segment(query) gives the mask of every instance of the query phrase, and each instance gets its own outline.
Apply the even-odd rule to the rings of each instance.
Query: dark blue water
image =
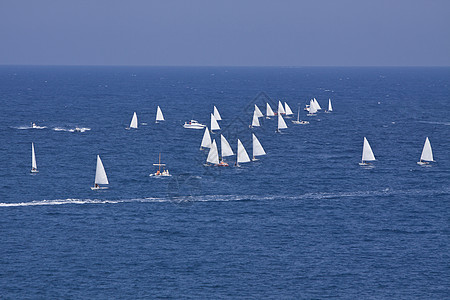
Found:
[[[450,293],[449,217],[450,205],[450,68],[141,68],[97,67],[3,67],[0,73],[0,299],[39,298],[120,298],[300,298],[445,299]],[[181,124],[192,118],[207,124],[214,104],[222,115],[222,131],[236,151],[237,137],[251,153],[251,131],[255,132],[267,153],[259,161],[222,169],[203,166],[207,152],[199,151],[203,131],[184,129]],[[263,119],[261,128],[249,129],[254,102],[262,108],[268,100],[274,110],[278,100],[287,101],[295,112],[314,96],[325,109],[329,97],[333,102],[334,113],[307,117],[302,109],[300,118],[310,120],[310,125],[294,125],[287,118],[288,129],[276,135],[276,119]],[[101,155],[110,183],[108,190],[92,191],[97,153]],[[359,167],[364,135],[369,140],[377,160],[371,169]],[[427,135],[431,142],[436,162],[430,168],[416,165]],[[151,178],[159,152],[173,175],[169,178]],[[31,141],[35,143],[39,174],[31,176]],[[138,130],[125,130],[136,110],[140,124]],[[166,121],[160,124],[154,123],[157,104],[162,108]],[[45,128],[31,130],[30,121]],[[71,132],[76,127],[87,128],[84,133]]]

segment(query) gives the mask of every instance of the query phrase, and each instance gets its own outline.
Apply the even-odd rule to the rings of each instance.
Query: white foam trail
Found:
[[[421,123],[431,124],[442,125],[450,126],[450,122],[443,122],[427,121],[418,121]]]
[[[31,129],[44,129],[48,127],[46,126],[34,126],[36,127],[28,126],[16,126],[18,127],[12,126],[11,128],[22,130]]]
[[[272,201],[295,200],[322,200],[331,199],[354,198],[363,198],[376,196],[380,197],[384,197],[396,195],[404,195],[402,196],[415,195],[432,196],[436,194],[450,194],[450,190],[440,190],[438,191],[417,189],[419,190],[392,190],[386,187],[386,189],[375,191],[360,191],[348,192],[326,193],[310,193],[302,195],[281,196],[277,195],[270,195],[266,196],[256,195],[215,195],[193,196],[170,197],[158,198],[156,197],[109,200],[91,199],[61,199],[37,201],[13,203],[0,203],[0,207],[14,207],[37,206],[54,205],[77,204],[106,204],[129,203],[141,202],[145,203],[154,202],[170,202],[174,203],[193,202],[217,202],[240,201]]]
[[[68,128],[58,127],[54,127],[53,130],[56,131],[74,132],[80,132],[82,133],[91,130],[91,128],[83,127]]]

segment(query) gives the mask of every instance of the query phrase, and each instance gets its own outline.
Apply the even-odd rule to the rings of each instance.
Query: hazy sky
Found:
[[[243,0],[239,1],[189,0],[167,0],[163,1],[141,0],[66,0],[0,0],[0,64],[83,65],[144,65],[283,66],[450,66],[450,0],[309,0],[283,1]]]

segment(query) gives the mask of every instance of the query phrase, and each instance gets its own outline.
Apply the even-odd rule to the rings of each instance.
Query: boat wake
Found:
[[[58,127],[54,127],[53,130],[56,131],[73,132],[80,132],[82,133],[91,130],[91,128],[82,127],[68,128]]]
[[[192,196],[168,197],[159,197],[138,198],[110,200],[98,199],[72,199],[74,198],[24,202],[10,203],[0,203],[0,207],[15,207],[36,206],[59,205],[64,205],[73,204],[77,205],[84,204],[109,204],[132,203],[178,203],[201,202],[220,202],[243,201],[274,201],[297,200],[327,200],[351,198],[385,197],[398,196],[422,196],[431,197],[435,195],[450,195],[450,189],[437,191],[433,190],[414,189],[408,190],[395,190],[387,188],[382,190],[368,191],[357,191],[329,193],[309,193],[301,195],[282,196],[276,195],[270,195],[266,196],[258,195],[214,195]]]
[[[45,129],[48,127],[46,126],[39,126],[35,125],[34,127],[32,126],[18,126],[14,127],[14,126],[10,128],[12,128],[21,130],[34,129]]]
[[[419,121],[417,122],[428,124],[443,125],[450,126],[450,122],[444,122],[428,121]]]

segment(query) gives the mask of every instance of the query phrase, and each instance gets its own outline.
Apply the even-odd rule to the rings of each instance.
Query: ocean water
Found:
[[[64,298],[99,299],[197,298],[386,299],[450,299],[449,219],[450,205],[450,68],[299,68],[49,67],[1,66],[0,74],[0,299],[60,299]],[[219,141],[222,132],[235,151],[238,137],[251,155],[251,132],[256,134],[268,154],[254,162],[233,166],[235,156],[227,158],[230,168],[204,167],[207,151],[199,151],[203,131],[182,128],[183,123],[193,118],[207,125],[214,104],[222,115],[221,130],[211,136]],[[276,134],[276,118],[261,120],[261,128],[249,128],[255,103],[265,112],[266,101],[275,111],[278,100],[286,101],[296,114],[300,105],[300,119],[311,121],[309,125],[295,125],[286,118],[288,128]],[[108,190],[92,191],[97,153],[101,156],[110,182]],[[368,138],[377,159],[372,168],[359,167],[364,136]],[[303,108],[313,96],[324,109],[331,98],[334,111],[329,114],[320,111],[316,117],[307,117]],[[430,139],[436,163],[426,167],[417,165],[426,136]],[[159,153],[173,176],[166,178],[151,178]],[[30,175],[32,141],[35,145],[39,174]],[[134,111],[138,115],[139,129],[126,131]],[[155,125],[156,105],[161,107],[166,121]],[[30,128],[34,121],[40,128]]]

